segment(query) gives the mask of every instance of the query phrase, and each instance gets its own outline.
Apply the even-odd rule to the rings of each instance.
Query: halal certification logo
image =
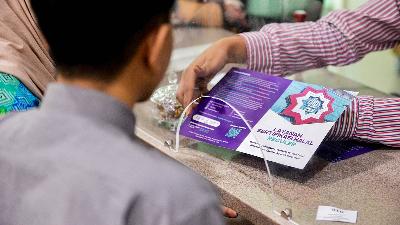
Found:
[[[300,124],[321,123],[325,121],[326,116],[333,112],[333,106],[334,98],[328,94],[326,89],[321,90],[317,90],[311,87],[308,87],[301,92],[302,93],[294,94],[289,96],[289,106],[281,113],[284,115],[291,118],[294,124]]]

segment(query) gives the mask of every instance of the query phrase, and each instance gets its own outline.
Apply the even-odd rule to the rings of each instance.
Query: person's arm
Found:
[[[366,54],[370,52],[391,48],[400,41],[400,11],[399,7],[400,1],[396,0],[371,0],[356,10],[352,11],[345,10],[332,12],[332,13],[316,22],[276,24],[265,25],[260,31],[240,34],[246,39],[247,55],[247,61],[249,69],[255,70],[277,75],[285,75],[313,68],[317,68],[329,65],[346,65],[359,60]]]
[[[400,98],[376,98],[369,96],[360,96],[355,99],[350,106],[342,115],[328,134],[328,139],[333,140],[354,139],[358,139],[363,141],[379,143],[394,147],[400,147]]]

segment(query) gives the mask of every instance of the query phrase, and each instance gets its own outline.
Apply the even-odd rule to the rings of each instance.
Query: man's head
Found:
[[[172,45],[171,28],[169,24],[169,14],[174,0],[153,0],[141,1],[119,0],[104,1],[94,0],[31,0],[32,7],[38,20],[39,25],[50,47],[51,54],[62,79],[73,81],[82,80],[104,84],[104,87],[124,78],[125,83],[135,81],[136,85],[140,81],[142,89],[135,100],[140,101],[147,98],[162,78],[168,64]]]

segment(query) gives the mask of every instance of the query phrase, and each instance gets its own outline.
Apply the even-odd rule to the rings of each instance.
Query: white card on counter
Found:
[[[357,219],[357,211],[345,210],[329,206],[319,206],[318,208],[316,220],[334,221],[352,223],[356,223]]]

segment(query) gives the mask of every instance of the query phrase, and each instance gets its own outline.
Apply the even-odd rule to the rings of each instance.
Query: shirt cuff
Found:
[[[396,147],[400,147],[400,98],[382,98],[364,97],[359,99],[359,117],[354,137],[361,140],[371,142],[375,142],[389,146]]]
[[[358,117],[357,126],[354,134],[354,138],[368,140],[368,134],[372,134],[374,132],[373,129],[373,120],[374,114],[373,116],[374,106],[374,98],[371,96],[361,96],[360,98],[359,96]]]

